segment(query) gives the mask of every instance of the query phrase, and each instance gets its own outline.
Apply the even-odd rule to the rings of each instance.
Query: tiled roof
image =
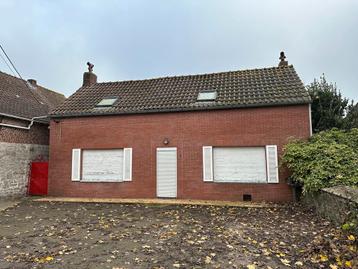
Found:
[[[63,95],[47,89],[38,85],[35,87],[31,87],[27,81],[23,80],[2,72],[0,72],[0,113],[29,119],[40,116],[46,116],[53,109],[65,100],[65,96]]]
[[[140,80],[99,83],[96,83],[90,86],[81,88],[77,91],[51,113],[52,117],[117,114],[143,113],[219,109],[240,107],[269,106],[310,103],[310,98],[302,82],[291,65],[283,67],[277,67],[196,75],[179,76]],[[209,102],[197,101],[198,93],[204,90],[216,90],[217,94],[215,101]],[[112,107],[104,108],[95,107],[104,97],[118,97],[118,101]]]

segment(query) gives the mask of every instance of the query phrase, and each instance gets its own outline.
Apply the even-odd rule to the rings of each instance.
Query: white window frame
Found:
[[[266,160],[267,178],[267,183],[272,184],[274,184],[279,183],[279,179],[278,162],[278,149],[277,145],[266,145]],[[269,167],[269,154],[268,152],[269,148],[273,148],[275,152],[275,168]],[[272,180],[272,178],[270,181],[270,169],[275,169],[276,178]]]
[[[71,180],[74,181],[80,181],[81,177],[81,166],[82,160],[81,162],[82,153],[81,149],[75,148],[76,149],[72,149],[72,153],[71,164],[72,164],[71,169]],[[77,164],[75,161],[75,158],[77,160]]]
[[[202,150],[203,160],[203,181],[206,182],[212,182],[214,181],[214,177],[213,172],[214,172],[213,167],[213,147],[211,146],[203,146]],[[206,178],[206,168],[207,170],[205,158],[206,157],[205,152],[207,150],[209,150],[211,156],[210,169],[210,177],[208,178]]]
[[[117,183],[128,182],[132,181],[133,157],[133,153],[132,148],[101,148],[95,149],[85,148],[81,149],[77,148],[76,149],[72,149],[72,161],[71,159],[72,164],[71,169],[71,181],[77,182],[90,183]],[[83,179],[83,151],[87,151],[86,150],[123,150],[122,179],[116,180],[89,180]],[[125,159],[125,151],[129,151],[130,152],[129,159],[129,163],[130,167],[129,170],[129,174],[127,177],[125,174],[125,164],[126,166]],[[78,164],[77,162],[77,167],[74,161],[75,157],[75,154],[79,154],[79,158],[77,158]],[[79,177],[73,175],[77,173]],[[74,169],[77,168],[78,170]]]
[[[224,147],[245,148],[245,146],[203,146],[202,150],[203,154],[203,181],[205,182],[222,183],[243,184],[275,184],[279,183],[278,159],[277,145],[267,145],[259,146],[261,145],[257,146],[249,146],[252,147],[262,147],[265,151],[265,163],[266,177],[266,181],[259,182],[241,181],[225,181],[221,180],[219,181],[214,178],[214,163],[213,149],[216,147]],[[268,148],[271,147],[275,147],[276,155],[276,174],[277,176],[276,181],[269,181],[269,171]],[[211,179],[205,179],[205,169],[206,171],[205,162],[205,157],[204,153],[207,148],[211,148]]]
[[[124,182],[128,181],[132,181],[132,157],[133,153],[132,148],[123,148],[123,180]],[[129,165],[129,175],[126,175],[126,161],[127,163],[126,156],[126,152],[129,152],[129,161],[128,159]]]
[[[214,171],[213,173],[213,181],[216,183],[233,183],[252,184],[263,184],[267,183],[267,179],[266,160],[266,151],[265,146],[222,146],[224,147],[216,146],[218,147],[213,147],[212,162],[213,160],[213,172],[214,170],[215,169],[214,158],[214,154],[215,156],[214,149],[217,148],[236,148],[240,149],[249,148],[258,148],[263,150],[264,151],[263,155],[265,159],[264,162],[264,169],[265,177],[260,181],[240,180],[221,180],[215,179],[215,173]]]

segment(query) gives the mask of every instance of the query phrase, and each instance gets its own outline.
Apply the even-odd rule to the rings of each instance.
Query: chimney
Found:
[[[30,85],[34,87],[38,86],[37,85],[37,81],[34,79],[29,79],[27,80]]]
[[[280,58],[279,56],[280,61],[278,66],[281,67],[289,66],[288,65],[288,61],[285,60],[286,57],[284,52],[282,52],[284,51],[280,52]]]
[[[83,75],[83,85],[81,86],[86,87],[91,86],[96,83],[97,83],[97,76],[93,73],[93,69],[94,65],[89,62],[87,62],[88,68],[88,72],[85,72]]]

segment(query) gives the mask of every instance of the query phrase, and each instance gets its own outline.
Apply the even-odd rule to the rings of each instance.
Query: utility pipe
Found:
[[[4,126],[6,127],[22,129],[26,130],[30,130],[30,129],[34,123],[34,121],[37,119],[46,118],[49,116],[43,116],[33,117],[31,120],[29,119],[13,116],[10,116],[10,117],[19,119],[26,120],[30,121],[29,125],[27,127],[15,125],[3,123],[0,123],[0,126]],[[6,116],[5,115],[1,113],[1,115],[2,115]]]

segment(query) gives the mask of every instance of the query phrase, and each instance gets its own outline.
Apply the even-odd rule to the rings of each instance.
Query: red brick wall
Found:
[[[2,126],[0,126],[0,142],[15,143],[30,144],[34,144],[49,145],[49,132],[48,125],[44,124],[34,123],[30,130],[27,130]],[[10,124],[24,127],[29,125],[30,122],[26,121],[19,120],[6,117],[1,117],[0,122],[3,123]]]
[[[309,138],[309,114],[308,105],[280,107],[254,108],[197,112],[165,113],[134,115],[89,117],[61,119],[59,123],[51,122],[50,147],[49,195],[57,196],[143,198],[156,198],[156,147],[164,147],[163,142],[164,138],[169,138],[169,147],[177,147],[178,153],[178,198],[237,200],[242,200],[242,194],[251,194],[254,201],[292,201],[292,189],[286,184],[287,171],[280,169],[280,184],[214,183],[203,182],[202,169],[202,146],[206,145],[217,146],[263,146],[269,144],[278,145],[279,154],[290,137],[303,138]],[[133,175],[132,182],[114,183],[95,183],[71,182],[71,153],[73,148],[122,148],[129,147],[133,148]]]

